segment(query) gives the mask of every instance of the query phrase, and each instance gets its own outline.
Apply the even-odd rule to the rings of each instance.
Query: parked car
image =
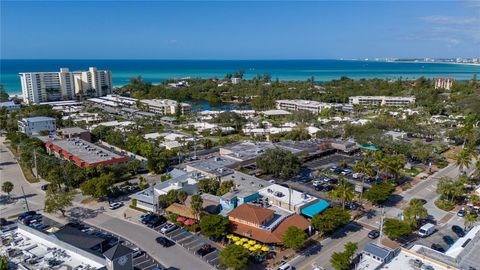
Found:
[[[319,186],[321,183],[319,180],[316,180],[312,182],[312,185],[315,187]]]
[[[205,244],[196,251],[196,254],[202,256],[202,257],[214,251],[216,249],[214,248],[210,245],[209,244]]]
[[[359,173],[353,173],[352,175],[353,179],[357,179],[361,178],[361,174]]]
[[[281,265],[276,269],[279,270],[291,270],[295,269],[290,265],[291,264],[285,263]]]
[[[156,242],[164,247],[169,247],[174,245],[174,242],[167,238],[162,236],[156,238]]]
[[[134,248],[133,250],[132,257],[135,258],[136,258],[144,254],[144,253],[141,249],[137,248]]]
[[[119,208],[123,206],[124,205],[123,202],[113,202],[115,203],[110,203],[109,205],[109,209],[114,210]]]
[[[436,229],[434,224],[430,223],[428,223],[424,225],[419,229],[418,234],[421,237],[425,237],[429,236],[434,233]]]
[[[431,245],[431,247],[432,249],[443,253],[444,251],[445,253],[445,249],[440,245],[435,243]]]
[[[167,221],[165,217],[158,215],[156,215],[154,216],[148,220],[147,224],[149,227],[153,227],[153,228],[158,226],[166,222]]]
[[[177,227],[176,225],[169,222],[166,225],[161,228],[160,232],[164,234],[165,234],[172,231],[176,229]]]
[[[459,237],[463,237],[465,236],[465,232],[464,231],[461,227],[457,225],[453,225],[452,228],[451,228],[454,233]]]
[[[462,208],[462,209],[457,212],[457,216],[462,217],[464,217],[466,213],[465,209]]]
[[[48,189],[49,184],[45,184],[40,187],[41,189],[41,190],[45,191],[49,190]]]
[[[379,237],[380,233],[378,230],[373,230],[368,233],[368,237],[371,239],[375,239]]]
[[[143,215],[138,219],[140,220],[142,224],[147,224],[149,220],[153,218],[155,216],[151,214],[145,214]]]
[[[442,237],[444,238],[443,239],[445,243],[449,246],[453,245],[454,241],[455,242],[453,238],[451,236],[447,235],[446,235]]]

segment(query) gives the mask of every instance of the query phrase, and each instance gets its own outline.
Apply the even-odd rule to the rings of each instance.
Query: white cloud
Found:
[[[477,24],[477,27],[479,22],[478,18],[470,17],[455,17],[449,16],[431,15],[433,16],[429,16],[421,17],[420,19],[428,23],[436,24],[457,25],[468,25]]]

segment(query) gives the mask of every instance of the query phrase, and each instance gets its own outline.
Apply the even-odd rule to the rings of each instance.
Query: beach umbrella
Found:
[[[253,246],[257,249],[259,249],[263,246],[260,244],[255,244],[255,246]]]
[[[232,239],[233,237],[233,235],[231,234],[229,234],[225,237],[228,239]]]
[[[244,244],[243,247],[247,249],[251,248],[250,247],[250,245],[248,244]]]
[[[269,247],[265,246],[264,245],[261,249],[262,251],[267,252],[270,250]]]
[[[246,238],[241,238],[242,243],[243,242],[247,242],[249,240]]]
[[[191,225],[195,224],[195,221],[191,219],[187,219],[184,223],[186,225]]]
[[[249,245],[253,245],[257,243],[256,242],[255,240],[249,240],[248,243]]]
[[[257,247],[256,249],[254,245],[253,247],[250,247],[249,250],[253,252],[257,250]]]
[[[234,245],[240,245],[238,246],[242,245],[242,242],[238,241],[234,243],[236,244]]]
[[[187,219],[184,217],[180,216],[175,220],[178,222],[183,222]]]
[[[232,240],[236,242],[240,240],[241,239],[237,236],[233,236],[232,239]]]

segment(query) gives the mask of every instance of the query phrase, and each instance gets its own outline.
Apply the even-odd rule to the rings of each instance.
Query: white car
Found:
[[[166,225],[161,228],[160,232],[164,234],[165,234],[172,231],[176,229],[177,227],[176,225],[169,222]]]
[[[121,202],[113,202],[115,203],[111,203],[109,206],[109,209],[113,210],[119,208],[123,206],[123,203]]]

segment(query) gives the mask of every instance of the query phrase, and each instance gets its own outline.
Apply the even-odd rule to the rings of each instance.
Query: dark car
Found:
[[[457,212],[457,216],[462,217],[464,217],[466,213],[467,212],[463,209],[462,209]]]
[[[334,188],[330,185],[324,185],[326,186],[322,186],[322,190],[326,192],[330,191]]]
[[[378,230],[373,230],[368,233],[368,237],[371,239],[375,239],[379,237],[380,233]]]
[[[154,217],[148,220],[147,225],[150,227],[156,227],[166,222],[166,218],[162,216],[154,216]]]
[[[453,245],[454,241],[455,242],[453,238],[451,236],[447,235],[446,235],[442,237],[444,238],[443,239],[445,243],[449,246]]]
[[[457,225],[453,225],[452,228],[451,228],[454,233],[459,237],[463,237],[465,236],[465,232],[464,231],[461,227]]]
[[[42,185],[40,188],[42,189],[40,190],[47,191],[49,184],[44,184],[46,185]]]
[[[154,218],[154,215],[148,214],[146,215],[142,217],[141,216],[140,222],[141,220],[142,224],[146,224],[148,223],[150,219]]]
[[[156,242],[164,247],[169,247],[174,245],[174,242],[165,237],[161,236],[156,238]]]
[[[202,257],[214,251],[216,249],[214,248],[210,245],[209,244],[205,244],[196,251],[196,254],[202,256]]]
[[[431,245],[431,247],[432,249],[443,253],[444,251],[445,253],[445,249],[441,246],[442,245],[436,244],[435,243]]]
[[[352,210],[356,210],[360,208],[360,205],[359,204],[355,202],[350,202],[352,203],[349,203],[345,205],[347,209]]]

